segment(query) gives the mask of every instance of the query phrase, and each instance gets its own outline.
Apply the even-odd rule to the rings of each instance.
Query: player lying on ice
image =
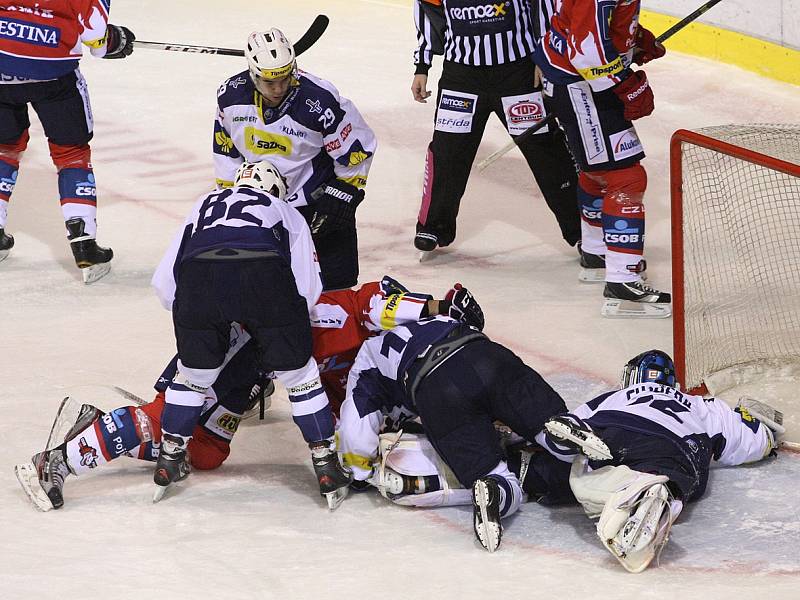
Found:
[[[543,439],[544,424],[550,417],[567,412],[564,401],[539,374],[508,349],[492,341],[476,328],[447,317],[438,316],[396,327],[364,342],[349,375],[346,398],[342,406],[338,434],[343,463],[351,468],[355,481],[364,481],[373,476],[381,432],[387,420],[394,426],[418,417],[428,441],[449,467],[460,485],[471,490],[474,506],[474,527],[479,541],[490,552],[499,547],[502,531],[500,519],[514,513],[522,503],[523,494],[518,476],[510,470],[493,423],[498,419],[527,440]]]
[[[82,475],[123,455],[155,462],[159,455],[161,436],[160,422],[166,388],[176,373],[177,355],[167,367],[155,385],[156,397],[150,404],[123,406],[105,413],[93,406],[65,400],[56,418],[46,450],[35,455],[30,463],[17,465],[17,475],[24,489],[37,508],[45,511],[63,506],[63,481],[70,475]],[[379,282],[369,282],[359,288],[323,292],[312,312],[313,355],[319,367],[321,382],[328,395],[334,415],[338,416],[350,367],[363,341],[377,332],[407,321],[414,321],[432,314],[448,314],[482,325],[483,316],[479,305],[469,291],[456,283],[443,300],[435,300],[429,295],[412,293],[388,275]],[[207,392],[202,414],[188,447],[189,461],[194,469],[206,470],[218,468],[230,454],[230,443],[246,410],[264,394],[269,395],[274,387],[260,369],[255,341],[237,323],[230,330],[231,346],[219,378]],[[337,496],[346,494],[346,486]]]
[[[514,443],[504,444],[509,468],[519,480],[523,493],[531,500],[548,505],[580,502],[590,517],[599,517],[597,533],[606,548],[632,573],[644,570],[667,543],[670,527],[681,511],[684,502],[697,500],[705,493],[711,461],[721,466],[733,466],[757,461],[774,454],[783,431],[781,414],[767,405],[751,399],[742,399],[734,410],[723,401],[680,393],[670,356],[653,349],[630,360],[623,371],[622,389],[605,393],[566,414],[547,420],[545,435],[536,436],[537,444],[530,444],[516,436]],[[389,499],[398,504],[416,506],[468,505],[472,498],[423,434],[385,433],[380,435],[380,452],[369,480]],[[476,532],[479,525],[479,510],[475,509]]]

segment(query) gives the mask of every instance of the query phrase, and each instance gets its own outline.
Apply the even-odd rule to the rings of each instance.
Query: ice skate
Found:
[[[0,227],[0,261],[4,260],[8,255],[10,251],[14,245],[14,238],[9,234],[5,233],[4,229]]]
[[[637,281],[617,283],[607,282],[604,291],[605,302],[601,312],[602,316],[614,318],[663,318],[671,316],[671,294],[648,287],[641,280]]]
[[[611,460],[613,457],[607,445],[592,431],[591,427],[578,418],[571,415],[559,415],[548,420],[545,424],[547,434],[555,443],[578,451],[592,460]]]
[[[95,239],[85,234],[85,224],[83,219],[75,218],[66,221],[68,236],[76,265],[81,269],[84,283],[89,284],[98,280],[107,274],[110,270],[110,262],[113,257],[112,249],[99,246]]]
[[[580,240],[577,245],[580,258],[580,264],[579,281],[586,283],[600,283],[605,281],[605,271],[606,263],[604,255],[591,254],[583,250]]]
[[[242,417],[243,421],[257,416],[262,421],[265,417],[265,411],[271,407],[271,397],[275,390],[274,382],[270,379],[265,382],[256,384],[251,391],[248,405]]]
[[[187,461],[187,448],[189,439],[182,436],[164,433],[162,437],[162,444],[154,475],[154,480],[156,487],[153,498],[154,503],[161,500],[170,485],[186,478],[192,470]]]
[[[420,251],[419,258],[419,262],[423,262],[431,257],[438,246],[438,239],[437,235],[431,232],[425,231],[418,227],[414,240],[414,245],[416,249]]]
[[[473,499],[474,531],[478,540],[487,551],[493,552],[500,546],[503,530],[500,515],[501,492],[498,482],[492,477],[485,477],[474,482],[472,490]]]
[[[50,450],[46,450],[33,456],[30,463],[16,465],[15,473],[20,484],[35,507],[42,511],[61,508],[63,504],[63,487],[66,477],[73,472],[69,465],[65,455],[63,445]]]
[[[308,444],[312,454],[312,462],[318,481],[321,495],[325,497],[331,511],[335,510],[347,496],[352,477],[351,473],[343,468],[340,462],[332,440],[328,439]]]

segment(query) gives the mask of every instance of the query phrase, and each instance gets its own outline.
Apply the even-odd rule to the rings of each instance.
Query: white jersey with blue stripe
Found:
[[[151,282],[163,306],[170,310],[174,300],[177,276],[182,262],[202,253],[223,248],[272,252],[282,257],[291,267],[298,291],[307,301],[309,312],[318,300],[322,289],[319,266],[308,226],[298,211],[279,199],[263,191],[245,187],[235,187],[206,194],[199,198],[183,225],[176,234],[155,272]]]

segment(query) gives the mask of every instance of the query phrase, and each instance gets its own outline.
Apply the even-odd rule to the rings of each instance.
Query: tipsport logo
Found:
[[[505,17],[511,4],[510,1],[498,4],[488,3],[484,5],[460,7],[450,7],[449,12],[450,18],[456,20],[472,21],[473,22],[499,19]]]

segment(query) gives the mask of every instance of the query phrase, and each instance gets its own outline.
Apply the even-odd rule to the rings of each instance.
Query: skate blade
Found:
[[[36,509],[46,512],[54,508],[46,493],[42,488],[39,481],[37,470],[32,463],[24,463],[15,466],[15,474],[22,488]]]
[[[419,254],[419,263],[428,262],[436,253],[435,249],[431,251],[420,251]]]
[[[153,495],[153,503],[159,502],[165,496],[167,489],[171,486],[163,486],[157,485]]]
[[[0,250],[0,262],[1,262],[9,256],[10,250]]]
[[[345,486],[334,491],[323,494],[325,496],[328,506],[330,512],[334,511],[341,505],[344,500],[348,495],[349,491],[349,486]]]
[[[605,268],[590,269],[581,267],[578,277],[579,281],[585,283],[605,283]]]
[[[478,540],[485,549],[490,553],[494,553],[500,545],[500,538],[502,525],[491,522],[488,517],[487,507],[489,503],[489,495],[487,486],[484,482],[478,481],[475,485],[474,496],[473,500],[480,512],[480,523],[475,523],[475,529]]]
[[[559,439],[571,442],[579,446],[582,454],[591,459],[596,460],[611,460],[613,457],[607,445],[596,435],[588,432],[580,431],[580,435],[575,434],[569,425],[556,421],[549,421],[545,423],[545,427],[550,434]]]
[[[601,316],[608,318],[666,318],[671,316],[671,305],[667,303],[652,303],[638,302],[607,298],[601,310]]]
[[[110,261],[109,263],[99,263],[81,269],[84,283],[88,285],[97,281],[109,273],[111,269]]]

